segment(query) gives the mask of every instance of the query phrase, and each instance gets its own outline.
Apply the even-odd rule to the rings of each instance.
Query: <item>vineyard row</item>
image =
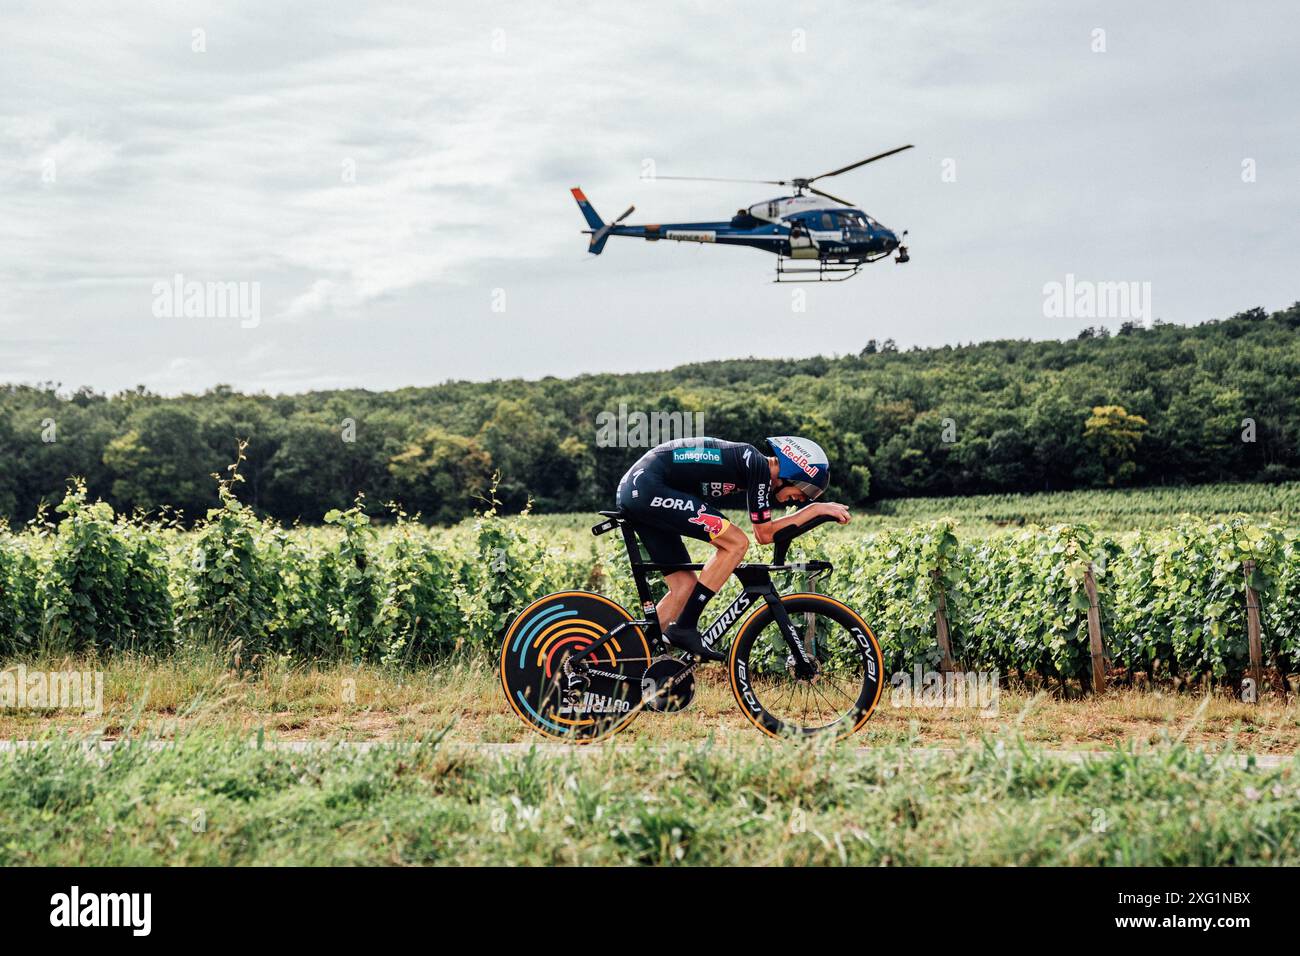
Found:
[[[194,644],[226,648],[245,665],[266,655],[434,664],[459,651],[492,651],[513,613],[541,594],[577,586],[601,591],[631,608],[637,605],[619,542],[549,535],[531,519],[488,515],[448,532],[402,519],[376,530],[360,506],[327,515],[331,530],[287,529],[259,519],[230,495],[192,532],[125,520],[75,486],[59,508],[63,521],[0,534],[0,655],[105,652],[126,649],[158,654]],[[831,559],[834,571],[812,585],[857,609],[882,642],[888,672],[939,667],[945,655],[936,634],[941,610],[952,660],[964,667],[1087,681],[1092,671],[1088,617],[1094,607],[1111,667],[1154,677],[1239,682],[1250,666],[1247,585],[1257,598],[1263,665],[1288,674],[1300,671],[1300,539],[1296,531],[1240,517],[1213,522],[1188,517],[1174,530],[1099,534],[1082,524],[1030,527],[963,541],[959,524],[940,521],[852,536],[800,539],[804,554]]]

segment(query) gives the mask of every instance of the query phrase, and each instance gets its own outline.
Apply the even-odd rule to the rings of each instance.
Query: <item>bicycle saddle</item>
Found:
[[[623,510],[609,510],[599,512],[606,520],[592,528],[592,534],[598,536],[621,526],[626,520]]]

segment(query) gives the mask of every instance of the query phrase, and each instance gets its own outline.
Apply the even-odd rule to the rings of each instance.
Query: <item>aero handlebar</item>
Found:
[[[775,534],[773,539],[774,549],[773,564],[778,565],[784,564],[786,556],[790,543],[799,536],[826,522],[837,520],[833,515],[822,514],[800,525],[791,525],[782,529]]]

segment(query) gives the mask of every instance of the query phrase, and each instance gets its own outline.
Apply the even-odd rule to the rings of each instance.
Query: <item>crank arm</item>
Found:
[[[703,662],[697,660],[687,666],[681,671],[672,677],[666,686],[660,688],[660,692],[665,691],[669,691],[693,672]]]

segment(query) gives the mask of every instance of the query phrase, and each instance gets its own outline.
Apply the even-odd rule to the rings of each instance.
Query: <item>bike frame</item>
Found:
[[[807,572],[817,574],[828,572],[832,566],[828,561],[813,560],[808,562],[763,564],[742,563],[733,572],[744,589],[702,632],[708,644],[716,644],[734,626],[744,612],[761,601],[770,608],[795,661],[797,674],[804,677],[813,675],[814,669],[797,628],[791,620],[771,579],[771,571]],[[642,561],[634,526],[620,511],[601,511],[607,520],[592,528],[593,535],[600,535],[617,528],[621,530],[644,618],[620,624],[604,635],[572,660],[576,663],[599,650],[622,630],[631,626],[642,627],[649,631],[654,647],[667,646],[655,611],[656,605],[647,576],[651,572],[665,574],[680,571],[701,571],[704,564],[671,564]],[[799,532],[812,529],[812,521],[778,543],[776,556],[783,559],[788,542]]]

